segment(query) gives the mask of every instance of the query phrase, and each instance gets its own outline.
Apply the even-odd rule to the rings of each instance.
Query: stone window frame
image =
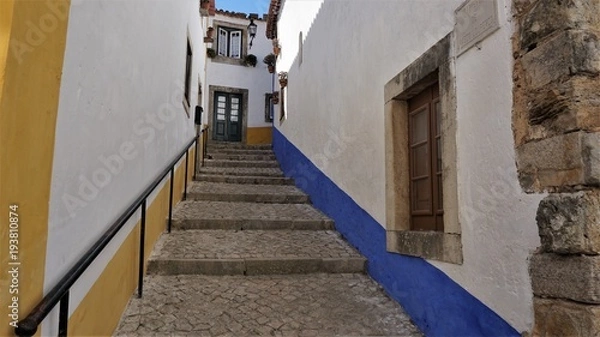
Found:
[[[384,111],[385,131],[386,211],[386,251],[456,264],[462,264],[463,260],[459,214],[457,182],[456,131],[456,94],[455,77],[454,34],[450,33],[439,41],[416,60],[389,81],[384,88],[385,106]],[[408,100],[436,81],[439,83],[442,112],[442,144],[444,219],[444,232],[410,230],[410,206],[409,175],[407,171],[409,166],[408,139]]]
[[[230,30],[241,30],[242,32],[241,43],[242,49],[241,58],[235,58],[223,56],[218,54],[211,60],[215,62],[233,65],[246,66],[245,59],[248,54],[247,26],[242,25],[218,20],[213,21],[214,30],[217,35],[215,39],[215,51],[218,47],[218,32],[220,27]]]
[[[214,102],[215,92],[222,92],[232,94],[238,94],[242,96],[242,132],[241,143],[246,144],[247,142],[247,132],[248,110],[248,103],[249,91],[248,89],[228,87],[224,86],[209,85],[209,105],[208,116],[207,114],[210,135],[209,137],[212,141],[214,134],[214,110],[215,106]]]

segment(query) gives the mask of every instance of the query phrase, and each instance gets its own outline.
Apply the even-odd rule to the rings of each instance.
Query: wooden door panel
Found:
[[[214,98],[214,130],[213,137],[216,140],[231,141],[241,141],[242,131],[242,95],[220,92],[216,92]]]
[[[235,95],[231,94],[230,97],[230,105],[228,123],[228,139],[231,141],[241,141],[241,113],[242,99],[241,95]]]
[[[439,98],[439,89],[436,83],[415,96],[408,101],[409,147],[410,203],[411,229],[429,231],[443,231],[442,179],[441,132],[441,106]]]

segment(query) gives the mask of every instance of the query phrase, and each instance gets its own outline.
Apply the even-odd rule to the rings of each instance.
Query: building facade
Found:
[[[212,56],[207,60],[206,77],[206,84],[203,97],[205,116],[203,120],[209,127],[211,140],[238,142],[249,144],[271,144],[271,133],[272,125],[270,95],[273,83],[273,76],[269,74],[263,60],[271,51],[271,42],[265,37],[266,21],[256,15],[248,15],[244,13],[234,13],[218,10],[208,11],[209,28],[213,34],[204,41]],[[247,29],[251,22],[256,26],[256,35],[252,39]]]
[[[0,277],[2,325],[0,335],[11,336],[16,322],[25,318],[38,303],[126,209],[185,147],[195,137],[194,110],[198,104],[199,80],[205,77],[204,23],[200,17],[198,0],[170,2],[118,2],[49,0],[45,1],[1,1],[0,6],[2,33],[0,40],[1,93],[1,203],[4,211],[12,211],[10,218],[2,216],[0,262],[15,269],[12,275],[4,271]],[[111,335],[138,282],[138,270],[141,210],[137,211],[71,288],[68,326],[70,335]],[[147,198],[145,217],[146,221],[145,258],[150,253],[155,241],[164,229],[168,210],[170,177],[166,176]],[[175,164],[173,204],[180,200],[186,178],[191,180],[193,162],[182,159]],[[56,335],[58,327],[58,306],[40,325],[41,335]],[[188,156],[193,156],[195,147],[190,147]]]
[[[404,308],[427,336],[516,336],[533,332],[537,335],[598,335],[598,299],[590,295],[597,290],[598,242],[597,171],[599,155],[597,93],[588,91],[598,84],[598,21],[587,14],[599,12],[597,0],[551,5],[544,1],[477,0],[387,1],[316,1],[272,0],[266,35],[282,47],[276,70],[288,80],[276,86],[279,93],[273,145],[285,173],[310,195],[313,203],[336,221],[337,229],[369,259],[368,271]],[[577,37],[575,45],[566,42],[558,54],[552,52],[560,43],[552,38],[561,28]],[[575,297],[571,288],[560,280],[585,264],[574,287],[585,293]],[[582,195],[550,195],[542,202],[549,192],[573,191],[582,188]],[[581,260],[561,258],[565,252],[588,254]],[[570,143],[561,135],[580,130]],[[588,248],[572,248],[573,241],[586,242]],[[538,119],[530,116],[532,103],[536,108]],[[568,209],[569,200],[575,202],[579,210]],[[552,137],[546,147],[537,142]]]

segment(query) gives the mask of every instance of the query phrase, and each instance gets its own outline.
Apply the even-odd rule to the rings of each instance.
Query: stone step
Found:
[[[237,142],[208,142],[207,147],[210,150],[215,149],[219,150],[221,149],[225,149],[229,150],[230,149],[253,150],[272,150],[272,144],[260,144],[250,145]]]
[[[308,203],[310,197],[294,186],[284,185],[261,185],[235,184],[208,182],[194,182],[189,186],[187,200],[226,201],[231,202],[246,202],[269,203]]]
[[[283,172],[278,168],[263,168],[241,167],[224,167],[204,167],[199,170],[200,173],[205,174],[235,175],[240,176],[260,176],[279,177],[283,177]]]
[[[246,168],[279,168],[279,164],[276,160],[260,161],[245,161],[233,160],[211,159],[205,159],[205,167],[231,168],[243,167]]]
[[[376,336],[416,337],[422,336],[399,305],[387,296],[379,286],[365,274],[308,274],[253,276],[211,276],[189,275],[170,276],[150,275],[144,279],[144,293],[142,298],[132,297],[114,335],[119,337],[174,336]]]
[[[271,150],[263,150],[257,149],[259,150],[245,149],[207,149],[207,155],[209,159],[214,155],[274,155],[274,152]]]
[[[148,273],[164,275],[198,274],[207,275],[249,275],[313,273],[319,272],[334,273],[364,273],[366,259],[342,239],[336,231],[267,230],[244,230],[240,231],[222,230],[193,230],[191,231],[175,231],[160,238],[149,260]]]
[[[230,160],[249,161],[261,161],[276,160],[275,154],[249,154],[245,155],[241,154],[232,154],[220,153],[216,152],[211,155],[212,159]]]
[[[224,219],[198,219],[191,221],[184,220],[172,222],[175,229],[192,230],[211,230],[215,229],[230,230],[280,230],[284,229],[297,230],[335,230],[334,221],[327,221],[304,219],[296,220],[274,219],[235,219],[228,218]]]
[[[334,229],[334,222],[309,204],[277,204],[242,202],[202,201],[186,200],[177,205],[174,209],[172,227],[179,229],[267,229],[271,230],[282,229]]]
[[[259,184],[264,185],[294,185],[293,179],[284,177],[255,176],[224,175],[219,174],[200,174],[196,176],[196,181],[214,182],[223,183],[244,184],[255,185]]]

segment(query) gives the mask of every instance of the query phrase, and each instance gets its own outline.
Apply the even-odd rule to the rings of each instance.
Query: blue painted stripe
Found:
[[[322,172],[275,127],[273,133],[273,149],[284,173],[296,180],[296,185],[309,194],[314,205],[334,220],[338,231],[368,259],[368,274],[382,285],[389,295],[401,304],[418,327],[428,336],[436,337],[499,336],[521,336],[518,332],[489,308],[441,271],[423,259],[386,252],[384,228]]]

